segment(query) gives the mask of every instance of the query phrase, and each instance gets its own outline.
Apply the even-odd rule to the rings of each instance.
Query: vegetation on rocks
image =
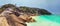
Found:
[[[23,6],[17,7],[16,5],[10,4],[6,4],[2,6],[1,5],[0,12],[0,13],[6,9],[7,7],[11,7],[15,9],[13,10],[18,10],[16,9],[23,11],[21,12],[29,13],[33,13],[31,14],[35,13],[33,14],[45,15],[50,15],[52,14],[48,11],[44,9],[38,8],[29,7]]]

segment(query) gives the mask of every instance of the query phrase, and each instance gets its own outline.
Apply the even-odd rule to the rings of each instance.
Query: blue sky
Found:
[[[59,4],[60,0],[0,0],[0,6],[2,6],[2,5],[11,3],[12,4],[16,4],[16,6],[24,6],[33,7],[42,8],[47,10],[54,14],[60,14],[60,2]]]

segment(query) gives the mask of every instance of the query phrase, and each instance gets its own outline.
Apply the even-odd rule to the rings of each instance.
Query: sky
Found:
[[[0,0],[0,6],[4,5],[5,4],[14,4],[15,5],[16,3],[16,6],[26,6],[30,7],[41,8],[45,9],[54,14],[60,14],[60,2],[59,4],[60,0]]]

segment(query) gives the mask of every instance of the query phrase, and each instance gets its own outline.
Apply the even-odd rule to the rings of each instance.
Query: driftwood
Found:
[[[20,15],[18,18],[16,15],[12,14],[9,15],[13,18],[14,23],[15,21],[15,26],[27,26],[26,22],[35,22],[35,20],[31,17],[29,17],[29,16],[25,14],[26,15]]]
[[[29,18],[26,14],[24,15],[20,15],[18,18],[16,15],[12,14],[8,15],[11,16],[7,18],[2,16],[3,17],[0,17],[1,18],[2,18],[3,21],[0,22],[0,26],[5,26],[5,25],[8,26],[27,26],[26,22],[35,22],[35,20],[30,17]],[[4,18],[4,19],[3,20],[3,18]],[[5,23],[6,24],[4,24],[4,23]],[[3,25],[1,25],[1,24],[2,24]]]
[[[16,12],[14,10],[16,8],[14,5],[8,4],[7,5],[4,5],[1,7],[2,9],[6,9],[2,12],[2,16],[6,18],[7,21],[7,23],[9,26],[28,26],[26,25],[26,22],[35,22],[35,20],[32,17],[30,17],[30,15],[27,15],[27,13],[22,15],[21,14],[17,13],[18,14],[18,16],[16,16],[16,13],[14,14],[13,12]],[[10,13],[13,13],[13,14],[10,14]],[[23,11],[22,13],[24,13]],[[20,11],[20,10],[19,11]],[[20,12],[21,13],[21,12]]]

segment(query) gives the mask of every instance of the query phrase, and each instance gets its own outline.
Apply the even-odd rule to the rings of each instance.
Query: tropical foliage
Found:
[[[51,13],[44,9],[37,8],[29,7],[24,6],[16,7],[16,5],[10,4],[6,4],[2,6],[1,5],[0,12],[0,13],[5,10],[5,9],[9,7],[13,7],[15,11],[16,9],[21,10],[26,13],[38,14],[41,15],[39,14],[43,15],[47,15],[45,14],[50,15]]]

